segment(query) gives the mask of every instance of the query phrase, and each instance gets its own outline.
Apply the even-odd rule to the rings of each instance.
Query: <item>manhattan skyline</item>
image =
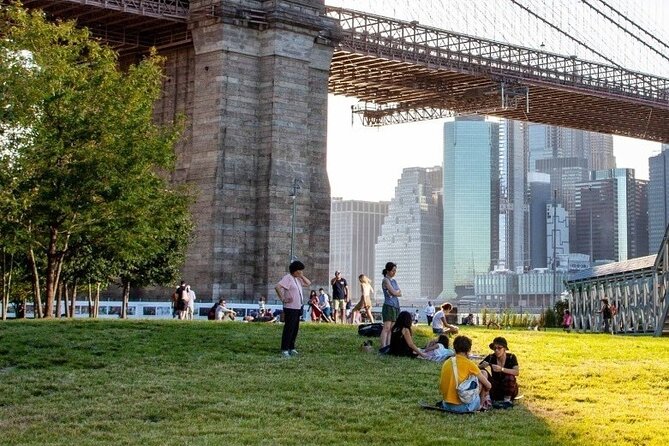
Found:
[[[388,201],[392,198],[403,169],[409,167],[432,167],[436,165],[443,166],[443,124],[454,119],[441,119],[408,124],[400,124],[379,128],[363,127],[356,116],[351,116],[351,105],[358,103],[354,98],[336,97],[330,94],[328,108],[328,135],[327,168],[332,197],[340,197],[346,200]],[[635,169],[636,179],[648,179],[648,158],[659,153],[662,147],[659,143],[624,137],[613,136],[616,167]]]

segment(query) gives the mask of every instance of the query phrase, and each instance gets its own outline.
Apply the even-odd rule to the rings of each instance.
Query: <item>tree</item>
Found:
[[[38,296],[43,277],[45,292],[45,318],[53,315],[55,297],[66,256],[74,259],[83,240],[97,240],[103,247],[114,235],[125,250],[134,249],[136,258],[151,257],[156,251],[148,234],[160,230],[160,223],[147,212],[150,200],[165,201],[174,196],[182,198],[178,205],[187,208],[186,191],[170,187],[164,173],[174,168],[173,146],[179,136],[178,125],[159,127],[152,121],[153,105],[160,95],[162,80],[161,67],[162,59],[154,54],[123,72],[118,68],[115,52],[91,39],[87,30],[76,28],[73,22],[49,23],[41,12],[28,12],[18,6],[0,8],[0,65],[0,139],[3,169],[2,184],[10,192],[0,195],[0,210],[12,220],[12,231],[31,261],[35,291]],[[186,249],[182,242],[178,249]]]

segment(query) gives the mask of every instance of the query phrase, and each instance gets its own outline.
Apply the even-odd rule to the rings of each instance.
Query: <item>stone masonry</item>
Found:
[[[189,25],[194,44],[192,48],[180,48],[162,54],[167,57],[164,96],[156,108],[156,119],[170,122],[178,113],[186,115],[187,125],[182,142],[177,149],[178,160],[174,180],[192,185],[197,198],[191,208],[197,225],[182,277],[194,286],[201,301],[222,297],[235,301],[256,300],[260,295],[275,296],[274,285],[287,270],[290,258],[292,211],[292,185],[295,178],[302,182],[296,199],[295,254],[306,266],[305,274],[317,285],[328,283],[330,191],[326,167],[327,84],[333,48],[328,38],[335,29],[335,23],[322,15],[323,0],[264,1],[258,0],[195,0],[190,2],[191,18]]]

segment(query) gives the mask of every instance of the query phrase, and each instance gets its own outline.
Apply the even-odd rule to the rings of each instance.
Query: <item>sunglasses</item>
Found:
[[[496,346],[495,345],[494,350],[501,350],[505,348],[502,346]]]

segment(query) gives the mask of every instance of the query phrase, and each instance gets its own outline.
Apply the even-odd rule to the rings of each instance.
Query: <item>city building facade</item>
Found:
[[[661,153],[655,156],[649,158],[648,208],[648,236],[649,240],[648,253],[656,253],[664,236],[666,228],[669,223],[669,149],[669,144],[663,144]]]
[[[605,262],[620,261],[648,255],[648,181],[635,179],[634,169],[619,168],[591,172],[590,181],[577,184],[576,201],[576,245],[573,251],[590,255],[594,264]]]
[[[489,272],[499,256],[499,123],[486,120],[482,116],[457,117],[444,125],[444,230],[443,283],[442,299],[473,294],[474,275]]]
[[[378,297],[382,299],[381,282],[383,278],[381,272],[388,261],[398,264],[397,280],[402,292],[401,305],[407,305],[423,303],[438,296],[442,289],[442,266],[443,246],[442,231],[443,207],[441,190],[442,184],[442,167],[428,168],[405,168],[395,190],[395,194],[388,206],[388,214],[384,220],[375,248],[374,287]]]
[[[374,202],[354,200],[344,200],[340,198],[333,197],[331,207],[330,234],[330,250],[329,273],[332,278],[335,271],[341,271],[344,277],[348,280],[352,290],[357,293],[357,279],[360,274],[365,274],[373,281],[380,272],[375,270],[375,246],[384,220],[388,213],[388,202]]]

